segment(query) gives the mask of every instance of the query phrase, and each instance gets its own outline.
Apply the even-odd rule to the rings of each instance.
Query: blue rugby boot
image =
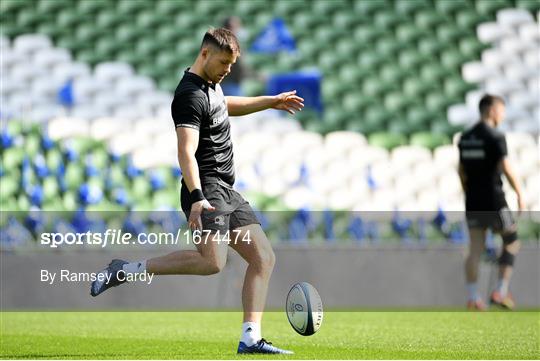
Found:
[[[118,259],[113,259],[110,263],[105,269],[98,273],[98,279],[92,282],[90,292],[91,296],[95,297],[110,288],[115,287],[121,284],[127,282],[124,278],[121,282],[118,278],[119,273],[123,274],[125,278],[125,274],[123,270],[123,265],[127,264],[128,262]]]
[[[255,344],[251,346],[247,346],[244,342],[240,342],[239,344],[237,353],[240,354],[294,354],[294,352],[287,350],[281,349],[272,345],[272,343],[267,341],[263,338]]]

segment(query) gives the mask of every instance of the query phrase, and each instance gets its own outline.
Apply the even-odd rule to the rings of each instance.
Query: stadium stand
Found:
[[[178,1],[158,0],[154,3],[135,1],[4,0],[0,2],[2,29],[0,40],[2,83],[0,92],[2,127],[0,182],[2,210],[74,210],[79,209],[141,210],[178,209],[176,143],[170,119],[170,101],[181,72],[197,54],[201,34],[211,25],[216,25],[231,12],[240,16],[247,30],[244,49],[271,19],[268,9],[284,19],[296,40],[298,54],[261,55],[243,51],[248,64],[266,74],[316,67],[323,72],[322,91],[325,109],[323,119],[307,108],[295,121],[270,112],[232,120],[239,187],[259,210],[290,209],[377,210],[463,211],[461,187],[456,173],[457,155],[451,140],[455,133],[477,119],[477,100],[486,90],[503,95],[508,101],[507,131],[510,153],[524,182],[528,210],[540,210],[539,152],[540,83],[538,52],[540,47],[539,2],[516,0],[414,1],[404,0],[342,1]],[[247,95],[254,95],[262,88],[245,84]],[[516,204],[508,191],[510,206]]]

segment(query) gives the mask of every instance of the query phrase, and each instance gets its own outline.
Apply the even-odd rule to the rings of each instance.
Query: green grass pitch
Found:
[[[275,344],[296,351],[294,356],[279,356],[278,359],[540,359],[540,312],[531,312],[389,312],[343,311],[325,313],[322,327],[318,333],[309,337],[303,337],[295,333],[289,325],[284,312],[267,312],[264,317],[263,335]],[[63,359],[246,359],[235,354],[240,334],[241,313],[237,312],[1,312],[0,358]],[[246,358],[275,358],[277,356],[259,356],[250,355]]]

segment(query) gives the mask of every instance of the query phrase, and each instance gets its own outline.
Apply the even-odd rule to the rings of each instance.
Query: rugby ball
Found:
[[[323,307],[321,298],[316,289],[310,284],[306,282],[301,282],[293,285],[287,296],[286,303],[286,309],[288,320],[295,331],[301,335],[306,336],[312,335],[320,329],[323,319]]]

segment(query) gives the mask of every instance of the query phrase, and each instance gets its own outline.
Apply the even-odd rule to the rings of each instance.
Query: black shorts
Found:
[[[469,227],[474,228],[488,228],[499,233],[506,233],[515,230],[516,223],[509,208],[508,207],[504,207],[496,211],[466,211],[466,216]]]
[[[203,230],[218,231],[222,234],[244,226],[260,223],[249,203],[237,192],[233,188],[221,183],[208,183],[202,185],[202,191],[205,197],[216,210],[214,211],[203,211],[201,218]],[[188,220],[191,209],[190,193],[186,186],[182,183],[181,194],[181,207]]]

